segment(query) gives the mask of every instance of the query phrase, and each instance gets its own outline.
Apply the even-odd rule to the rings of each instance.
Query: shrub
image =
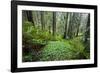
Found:
[[[75,38],[71,40],[69,40],[70,46],[71,44],[73,48],[72,49],[73,52],[75,53],[73,58],[76,59],[84,59],[89,58],[89,53],[88,55],[86,51],[85,50],[85,48],[83,42],[79,39],[81,38]],[[87,56],[88,56],[88,57],[87,58]]]

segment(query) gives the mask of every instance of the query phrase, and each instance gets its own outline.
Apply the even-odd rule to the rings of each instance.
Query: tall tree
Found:
[[[33,19],[32,11],[25,11],[26,13],[27,19],[28,21],[33,23],[33,27],[34,25],[35,27]]]
[[[79,27],[81,24],[81,14],[78,14],[78,16],[77,27],[76,27],[77,29],[76,34],[76,38],[78,35],[79,31]]]
[[[87,41],[90,36],[89,33],[90,35],[90,14],[88,14],[88,18],[86,27],[85,38],[85,42],[87,42]]]
[[[53,36],[55,35],[56,31],[56,12],[53,12],[53,22],[52,26]]]
[[[89,37],[91,36],[89,36],[90,32],[90,29],[89,31],[90,27],[90,14],[88,14],[88,18],[86,27],[85,38],[85,42],[87,42]]]
[[[66,20],[65,25],[65,29],[63,38],[66,39],[67,37],[67,30],[68,18],[68,13],[66,13],[66,17],[65,22]]]
[[[85,49],[86,51],[90,51],[90,14],[88,14],[88,18],[86,27],[85,38]]]
[[[74,13],[70,13],[70,16],[68,29],[68,37],[71,38],[73,37],[72,33],[73,35],[73,28],[72,30],[73,26],[73,22],[74,18],[73,20],[74,16]]]
[[[41,11],[41,22],[42,30],[46,29],[45,28],[44,17],[44,13],[45,12]]]

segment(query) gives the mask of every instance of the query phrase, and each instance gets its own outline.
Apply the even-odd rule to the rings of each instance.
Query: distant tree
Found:
[[[79,27],[81,24],[81,14],[78,14],[78,16],[77,27],[76,27],[77,29],[76,34],[76,38],[78,35],[79,31]]]
[[[51,26],[49,26],[49,32],[51,35]]]
[[[46,29],[45,28],[44,17],[44,13],[45,12],[41,11],[41,22],[42,30]]]

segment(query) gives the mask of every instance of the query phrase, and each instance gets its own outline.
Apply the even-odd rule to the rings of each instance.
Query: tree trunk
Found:
[[[85,38],[85,42],[87,42],[87,41],[90,36],[90,28],[89,30],[90,26],[90,14],[88,14],[88,19],[86,27]]]
[[[33,27],[34,25],[33,16],[32,15],[32,11],[26,11],[27,19],[28,21],[33,23]]]
[[[67,37],[67,29],[68,17],[68,13],[66,13],[66,18],[65,29],[63,38],[66,39]]]
[[[71,38],[72,38],[72,30],[73,24],[72,26],[73,22],[73,17],[74,17],[73,13],[70,13],[70,17],[68,30],[68,37]]]
[[[44,19],[44,13],[45,12],[41,11],[41,22],[42,30],[46,29],[45,28]]]
[[[56,30],[56,12],[53,12],[53,26],[52,24],[53,28],[52,26],[53,36],[55,36]]]
[[[49,32],[51,35],[51,26],[49,26]]]
[[[90,14],[88,14],[88,19],[86,27],[85,38],[85,42],[84,40],[85,46],[85,50],[89,52],[90,52]]]
[[[80,14],[79,19],[77,26],[76,37],[78,36],[79,31],[79,27],[81,23],[81,16]]]

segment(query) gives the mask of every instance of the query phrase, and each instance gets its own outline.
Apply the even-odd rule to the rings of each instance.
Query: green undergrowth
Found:
[[[33,56],[32,52],[24,56],[23,55],[23,60],[26,61],[50,61],[65,60],[70,60],[85,59],[89,59],[90,57],[90,56],[89,52],[85,51],[85,48],[83,43],[81,39],[81,35],[80,37],[75,37],[71,39],[67,40],[68,39],[63,39],[61,35],[57,35],[57,33],[54,37],[49,31],[45,30],[41,30],[39,27],[35,27],[31,25],[33,24],[29,22],[25,22],[23,26],[23,45],[34,46],[32,45],[38,44],[39,47],[39,45],[43,45],[45,46],[40,49],[42,49],[38,55],[35,55]]]
[[[80,40],[78,39],[80,38],[75,38],[75,39],[63,41],[49,41],[49,43],[44,47],[40,56],[40,61],[47,61],[62,60],[69,60],[84,59],[88,59],[89,58],[89,54],[88,53],[84,51],[84,47]]]

